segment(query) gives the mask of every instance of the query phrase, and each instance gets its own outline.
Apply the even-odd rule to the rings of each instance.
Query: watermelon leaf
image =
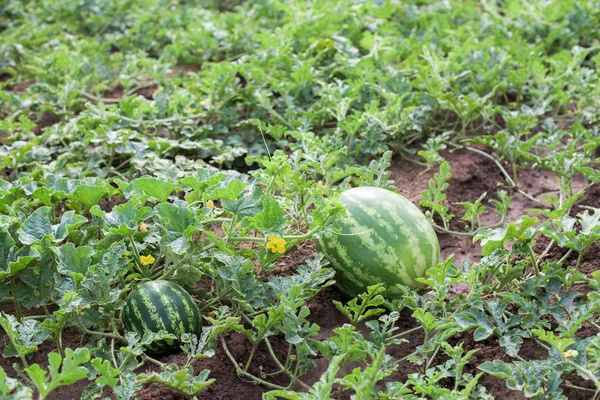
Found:
[[[366,293],[361,294],[344,305],[340,302],[335,300],[333,301],[337,309],[349,319],[354,325],[370,317],[379,315],[386,311],[385,309],[378,307],[385,303],[385,298],[380,294],[386,291],[382,284],[368,286],[368,289]]]

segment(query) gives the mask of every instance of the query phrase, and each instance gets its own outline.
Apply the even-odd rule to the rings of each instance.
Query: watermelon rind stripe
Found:
[[[413,288],[421,286],[417,278],[425,276],[425,271],[439,262],[439,242],[431,224],[419,209],[407,199],[393,192],[379,188],[360,187],[348,190],[340,196],[340,202],[346,206],[350,217],[337,221],[335,232],[325,232],[318,241],[319,247],[331,262],[336,272],[336,280],[338,288],[345,293],[355,296],[366,291],[368,286],[382,282],[387,289],[387,296],[392,297],[404,293],[395,285],[400,284]]]
[[[145,332],[158,332],[162,330],[175,334],[178,338],[184,333],[192,333],[198,335],[202,323],[200,312],[193,298],[182,288],[172,282],[160,280],[143,283],[133,290],[128,297],[122,312],[122,320],[127,330],[135,332],[142,337]],[[162,353],[178,347],[180,340],[168,339],[154,342],[146,347],[147,352]]]

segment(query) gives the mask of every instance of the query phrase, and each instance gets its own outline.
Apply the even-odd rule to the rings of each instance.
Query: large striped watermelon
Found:
[[[200,336],[201,322],[201,314],[196,304],[190,295],[181,287],[175,283],[163,280],[144,282],[129,294],[122,312],[122,320],[127,330],[135,332],[142,337],[145,332],[158,332],[162,330],[180,337],[183,333],[191,333]],[[176,348],[181,343],[177,340],[154,341],[147,349],[150,353],[163,353]]]
[[[383,282],[387,290],[385,294],[388,298],[402,293],[397,284],[415,288],[419,286],[416,278],[425,276],[425,271],[439,262],[439,243],[433,227],[423,213],[413,204],[401,195],[381,188],[371,187],[358,187],[343,192],[340,197],[341,203],[347,207],[348,217],[338,221],[333,231],[324,233],[319,240],[319,247],[329,260],[336,271],[336,282],[340,290],[352,296],[365,292],[368,286]]]

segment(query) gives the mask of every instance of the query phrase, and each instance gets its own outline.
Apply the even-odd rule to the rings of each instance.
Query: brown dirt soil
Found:
[[[443,154],[451,164],[453,176],[447,194],[451,212],[457,215],[450,228],[463,231],[466,227],[460,220],[463,210],[450,204],[459,201],[474,201],[483,191],[488,193],[488,199],[494,199],[499,189],[509,190],[495,164],[486,157],[463,150]],[[221,346],[217,346],[215,357],[191,362],[195,373],[208,368],[216,382],[198,395],[197,399],[212,399],[225,400],[242,399],[249,400],[260,399],[267,388],[245,381],[237,376],[234,367]],[[334,306],[333,300],[344,301],[343,295],[333,287],[327,287],[306,304],[310,311],[310,321],[318,324],[321,329],[316,339],[323,339],[333,335],[333,330],[347,322],[345,318]],[[413,202],[418,203],[421,192],[435,172],[405,161],[397,161],[391,166],[392,175],[398,189]],[[485,361],[498,359],[509,363],[510,359],[493,339],[475,343],[472,333],[451,340],[454,345],[463,342],[466,351],[472,349],[478,350],[465,368],[465,372],[476,374],[478,365]],[[456,265],[467,259],[478,261],[481,253],[479,244],[473,244],[471,238],[446,234],[439,234],[443,260],[451,254],[456,254]],[[558,188],[552,173],[544,171],[524,169],[519,174],[520,182],[529,194],[537,198]],[[308,242],[290,251],[281,258],[279,267],[271,273],[277,275],[289,275],[315,251],[314,242]],[[504,381],[484,374],[479,381],[495,399],[524,399],[523,394],[508,389]],[[142,400],[159,399],[187,399],[188,397],[158,384],[144,386],[137,397]],[[246,360],[251,348],[250,342],[241,334],[231,334],[223,338],[236,361]],[[410,354],[424,339],[422,330],[418,330],[407,335],[408,343],[391,347],[388,353],[397,359]],[[536,207],[536,203],[517,193],[509,193],[515,195],[506,221],[514,220],[523,214],[531,214],[526,210]],[[260,374],[259,366],[267,373],[277,370],[264,345],[258,348],[250,372]],[[78,399],[88,381],[84,381],[52,393],[49,399]],[[327,367],[327,360],[319,354],[314,361],[314,365],[301,379],[308,384],[316,382]],[[546,356],[546,351],[531,340],[526,340],[518,354],[525,359],[540,359]],[[600,268],[598,255],[600,246],[595,245],[586,254],[580,270],[588,274]],[[404,360],[386,381],[404,381],[412,373],[418,372],[417,367]],[[579,201],[579,205],[600,206],[600,185],[596,185]],[[78,347],[81,340],[85,340],[76,329],[70,328],[64,332],[63,341],[67,347]],[[51,341],[43,344],[31,361],[47,366],[47,353],[56,349]],[[271,337],[274,353],[282,357],[287,350],[287,343],[281,337]],[[403,311],[400,326],[401,332],[417,326],[409,311]],[[163,357],[159,361],[184,365],[188,357],[180,353]],[[553,244],[546,255],[554,260],[560,258],[566,252]],[[589,398],[588,393],[571,390],[565,392],[569,399],[580,399]],[[11,366],[12,360],[0,359],[0,364],[11,377],[16,375]],[[580,333],[584,337],[596,334],[596,329],[586,325]],[[571,376],[570,381],[573,385],[588,386],[589,382]],[[497,223],[492,210],[483,218],[486,224]],[[536,246],[538,251],[547,247],[550,241],[541,237]],[[282,376],[270,378],[271,382],[286,385],[288,381]],[[13,312],[12,305],[0,305],[0,311]],[[119,200],[110,199],[107,203],[116,204]],[[571,256],[566,262],[575,262],[575,256]],[[0,343],[5,343],[6,338],[0,335]],[[146,366],[146,373],[154,369]],[[439,361],[444,361],[444,356],[438,356]],[[35,314],[40,314],[39,310],[31,310]]]

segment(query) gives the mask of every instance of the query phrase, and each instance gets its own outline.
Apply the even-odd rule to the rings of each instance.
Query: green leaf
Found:
[[[88,369],[80,365],[90,361],[90,351],[85,348],[79,348],[74,351],[69,348],[65,348],[65,357],[64,361],[58,353],[53,352],[48,355],[50,376],[49,380],[47,376],[47,371],[43,370],[37,363],[25,369],[30,378],[37,388],[43,398],[44,398],[51,392],[61,386],[69,386],[80,380],[87,378],[89,373]]]
[[[89,210],[93,206],[99,203],[101,199],[109,195],[110,191],[105,186],[95,185],[78,185],[72,193],[67,197],[74,201],[80,203],[84,205],[85,210]]]
[[[51,222],[52,208],[44,206],[35,210],[24,222],[18,231],[18,237],[20,242],[26,245],[29,245],[41,241],[44,237],[53,233]]]
[[[97,214],[105,219],[107,225],[112,233],[126,236],[137,231],[140,224],[152,216],[153,212],[151,208],[144,206],[140,207],[137,200],[133,199],[126,203],[114,207],[110,213],[97,212]]]
[[[219,199],[224,200],[235,201],[240,195],[243,191],[247,184],[237,179],[232,179],[230,180],[221,182],[205,191],[203,198],[204,200],[213,199]]]
[[[127,400],[134,399],[138,391],[142,388],[141,384],[137,382],[135,373],[121,373],[121,385],[117,386],[114,390],[120,400]]]
[[[550,332],[540,329],[533,329],[531,332],[535,334],[538,338],[550,344],[554,348],[561,353],[567,350],[567,348],[575,343],[574,339],[566,338],[562,338],[553,334],[555,333]]]
[[[9,263],[12,258],[12,253],[15,242],[9,232],[5,231],[0,231],[0,280],[4,279],[5,276],[10,274]]]
[[[261,202],[262,192],[257,187],[253,187],[252,190],[246,192],[235,201],[227,200],[222,200],[223,208],[234,215],[242,217],[252,217],[261,211]]]
[[[11,378],[7,376],[3,368],[0,366],[0,398],[7,400],[19,400],[32,399],[33,394],[31,389],[20,382],[16,379]]]
[[[56,271],[56,266],[54,260],[54,253],[47,249],[40,254],[35,270],[31,268],[25,269],[20,272],[19,278],[24,285],[17,286],[15,292],[17,299],[26,307],[36,307],[46,305],[54,288],[54,278]]]
[[[190,187],[200,195],[203,196],[205,190],[211,187],[216,185],[227,177],[227,175],[219,172],[220,171],[204,168],[199,168],[195,176],[191,175],[187,176],[179,182]]]
[[[292,167],[288,161],[288,157],[282,150],[278,150],[272,155],[271,160],[264,161],[264,174],[272,178],[279,180],[283,180],[290,176],[292,171]]]
[[[344,359],[344,355],[340,355],[333,357],[326,371],[321,376],[319,380],[310,388],[308,393],[296,392],[285,390],[276,390],[268,392],[263,395],[263,400],[275,400],[282,398],[292,400],[317,400],[333,398],[332,393],[334,386],[336,383],[336,378],[340,369],[340,364]]]
[[[15,255],[17,261],[10,261],[8,264],[8,268],[5,272],[0,270],[0,279],[3,279],[7,277],[16,277],[20,271],[26,268],[35,260],[39,258],[39,254],[36,250],[29,248],[24,248]]]
[[[358,297],[351,300],[345,305],[338,301],[333,301],[337,309],[341,312],[354,324],[373,316],[377,316],[385,312],[385,309],[377,307],[385,303],[384,297],[380,294],[386,291],[382,284],[376,284],[378,285],[369,286],[366,293],[360,294]]]
[[[54,202],[52,198],[52,192],[49,188],[45,187],[39,187],[31,194],[32,198],[34,198],[39,199],[42,203],[43,205],[47,206],[51,206],[55,203]]]
[[[600,234],[600,209],[593,209],[593,214],[588,210],[581,214],[579,214],[580,221],[582,226],[581,233],[584,235]]]
[[[14,316],[6,314],[3,311],[0,315],[0,325],[6,333],[10,340],[10,344],[4,348],[4,357],[10,357],[23,356],[37,351],[39,345],[51,336],[50,332],[42,327],[38,321],[32,320],[26,320],[22,323],[18,322]]]
[[[166,235],[162,237],[160,241],[161,245],[169,246],[174,253],[180,255],[185,253],[188,249],[190,245],[189,240],[194,232],[198,232],[202,230],[202,224],[196,218],[196,214],[189,208],[187,203],[183,201],[176,201],[172,204],[165,203],[156,206],[156,212],[163,226],[166,231]]]
[[[9,286],[5,283],[4,282],[0,282],[0,298],[6,298],[10,296],[10,290]]]
[[[474,335],[474,341],[480,341],[488,338],[494,333],[494,328],[486,314],[478,310],[472,309],[467,310],[456,314],[454,316],[455,321],[464,329],[475,328]]]
[[[284,217],[285,213],[277,201],[270,196],[267,196],[262,199],[262,211],[255,215],[254,217],[250,218],[250,222],[261,232],[266,233],[279,233],[287,221]]]
[[[103,386],[108,386],[114,389],[119,382],[118,376],[121,372],[117,369],[112,367],[112,364],[107,360],[103,360],[99,358],[95,358],[90,362],[96,371],[100,376],[96,378],[95,382]]]
[[[156,199],[161,202],[166,202],[171,193],[178,185],[160,179],[148,177],[143,177],[134,181],[132,185],[137,190],[148,196],[152,197]]]
[[[78,215],[73,211],[67,211],[62,215],[61,220],[59,224],[53,226],[52,229],[56,242],[60,242],[67,238],[68,234],[73,230],[81,226],[88,221],[84,216]]]
[[[91,247],[85,246],[76,247],[71,243],[67,243],[58,249],[58,271],[64,274],[77,273],[83,275],[85,275],[88,269],[91,264],[92,258],[95,253]]]
[[[474,242],[481,240],[482,248],[482,252],[484,256],[490,256],[497,248],[504,248],[504,245],[510,242],[515,241],[525,243],[532,239],[536,232],[535,224],[539,223],[539,218],[534,218],[524,215],[516,221],[504,225],[503,227],[492,230],[488,229],[481,229],[474,237]]]
[[[213,383],[215,379],[207,379],[210,372],[209,370],[204,370],[194,377],[193,373],[193,369],[191,365],[187,365],[180,369],[176,364],[169,364],[159,373],[146,374],[144,373],[138,375],[137,379],[141,384],[159,383],[181,392],[187,395],[191,396],[195,395]]]

